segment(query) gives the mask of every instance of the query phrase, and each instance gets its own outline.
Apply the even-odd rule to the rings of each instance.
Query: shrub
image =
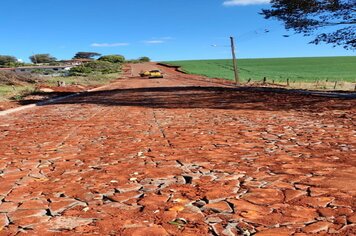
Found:
[[[112,63],[124,63],[125,61],[125,57],[121,55],[105,55],[107,56],[103,56],[98,59],[100,61],[106,61]]]
[[[4,67],[9,67],[13,68],[18,67],[25,66],[25,63],[19,62],[10,62],[6,64],[5,63]]]
[[[86,63],[86,64],[71,68],[69,72],[71,76],[72,75],[75,76],[79,75],[83,75],[98,72],[104,74],[108,74],[118,72],[120,71],[120,65],[113,63],[112,63],[105,61],[94,61]]]
[[[69,70],[69,75],[74,76],[78,76],[92,73],[93,72],[91,68],[87,67],[84,66],[86,65],[82,65],[74,67]]]
[[[93,61],[88,63],[87,64],[86,62],[85,67],[91,68],[93,72],[100,72],[104,74],[106,74],[118,72],[120,71],[120,66],[116,64],[105,61]]]
[[[137,59],[133,59],[131,60],[126,60],[126,64],[127,63],[135,64],[140,63]]]
[[[24,73],[17,73],[10,71],[1,71],[0,74],[0,85],[16,85],[33,84],[38,82],[38,78],[33,75]]]
[[[10,63],[11,64],[12,63],[16,63],[17,61],[17,59],[15,57],[6,55],[0,55],[0,67],[8,67]]]
[[[149,57],[143,56],[145,57],[141,57],[137,60],[140,62],[150,62],[151,61]]]

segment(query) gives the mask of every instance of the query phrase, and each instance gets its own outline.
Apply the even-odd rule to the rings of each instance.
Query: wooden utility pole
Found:
[[[233,62],[234,72],[236,85],[240,84],[239,83],[239,79],[238,70],[236,58],[235,51],[235,47],[234,38],[232,37],[230,37],[231,41],[231,46],[232,52]]]

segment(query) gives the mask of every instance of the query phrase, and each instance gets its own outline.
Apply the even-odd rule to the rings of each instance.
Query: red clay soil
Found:
[[[266,91],[256,88],[246,88],[238,89],[213,83],[192,75],[185,75],[152,64],[142,65],[133,65],[133,76],[144,68],[161,68],[166,74],[165,79],[143,79],[138,77],[120,80],[99,91],[87,93],[51,104],[0,117],[0,221],[1,235],[14,235],[24,233],[32,235],[216,235],[356,235],[356,178],[355,99],[343,99],[301,94],[285,91]]]
[[[0,101],[0,111],[2,111],[6,110],[20,106],[21,105],[17,103],[19,102],[13,101],[3,100],[5,101]]]

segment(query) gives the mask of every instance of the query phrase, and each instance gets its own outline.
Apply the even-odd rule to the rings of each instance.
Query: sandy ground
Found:
[[[321,97],[282,91],[273,92],[254,88],[235,88],[230,84],[223,84],[197,76],[184,75],[163,67],[150,63],[142,65],[132,65],[132,71],[126,77],[100,90],[32,109],[0,117],[0,235],[14,235],[24,233],[31,235],[213,235],[356,235],[356,165],[355,99]],[[161,68],[165,73],[165,79],[143,79],[136,76],[141,69]]]

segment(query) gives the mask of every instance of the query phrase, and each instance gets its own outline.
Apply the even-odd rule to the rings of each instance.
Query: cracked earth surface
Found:
[[[236,90],[228,86],[214,84],[196,76],[179,74],[170,69],[160,68],[166,72],[166,78],[149,80],[138,78],[122,79],[101,90],[74,97],[52,104],[0,117],[0,235],[72,235],[76,234],[101,235],[332,235],[356,235],[356,224],[355,107],[355,100],[302,95],[291,93],[272,93],[248,89]],[[134,65],[131,72],[135,75],[142,69],[142,65]],[[144,67],[155,66],[147,63]]]

